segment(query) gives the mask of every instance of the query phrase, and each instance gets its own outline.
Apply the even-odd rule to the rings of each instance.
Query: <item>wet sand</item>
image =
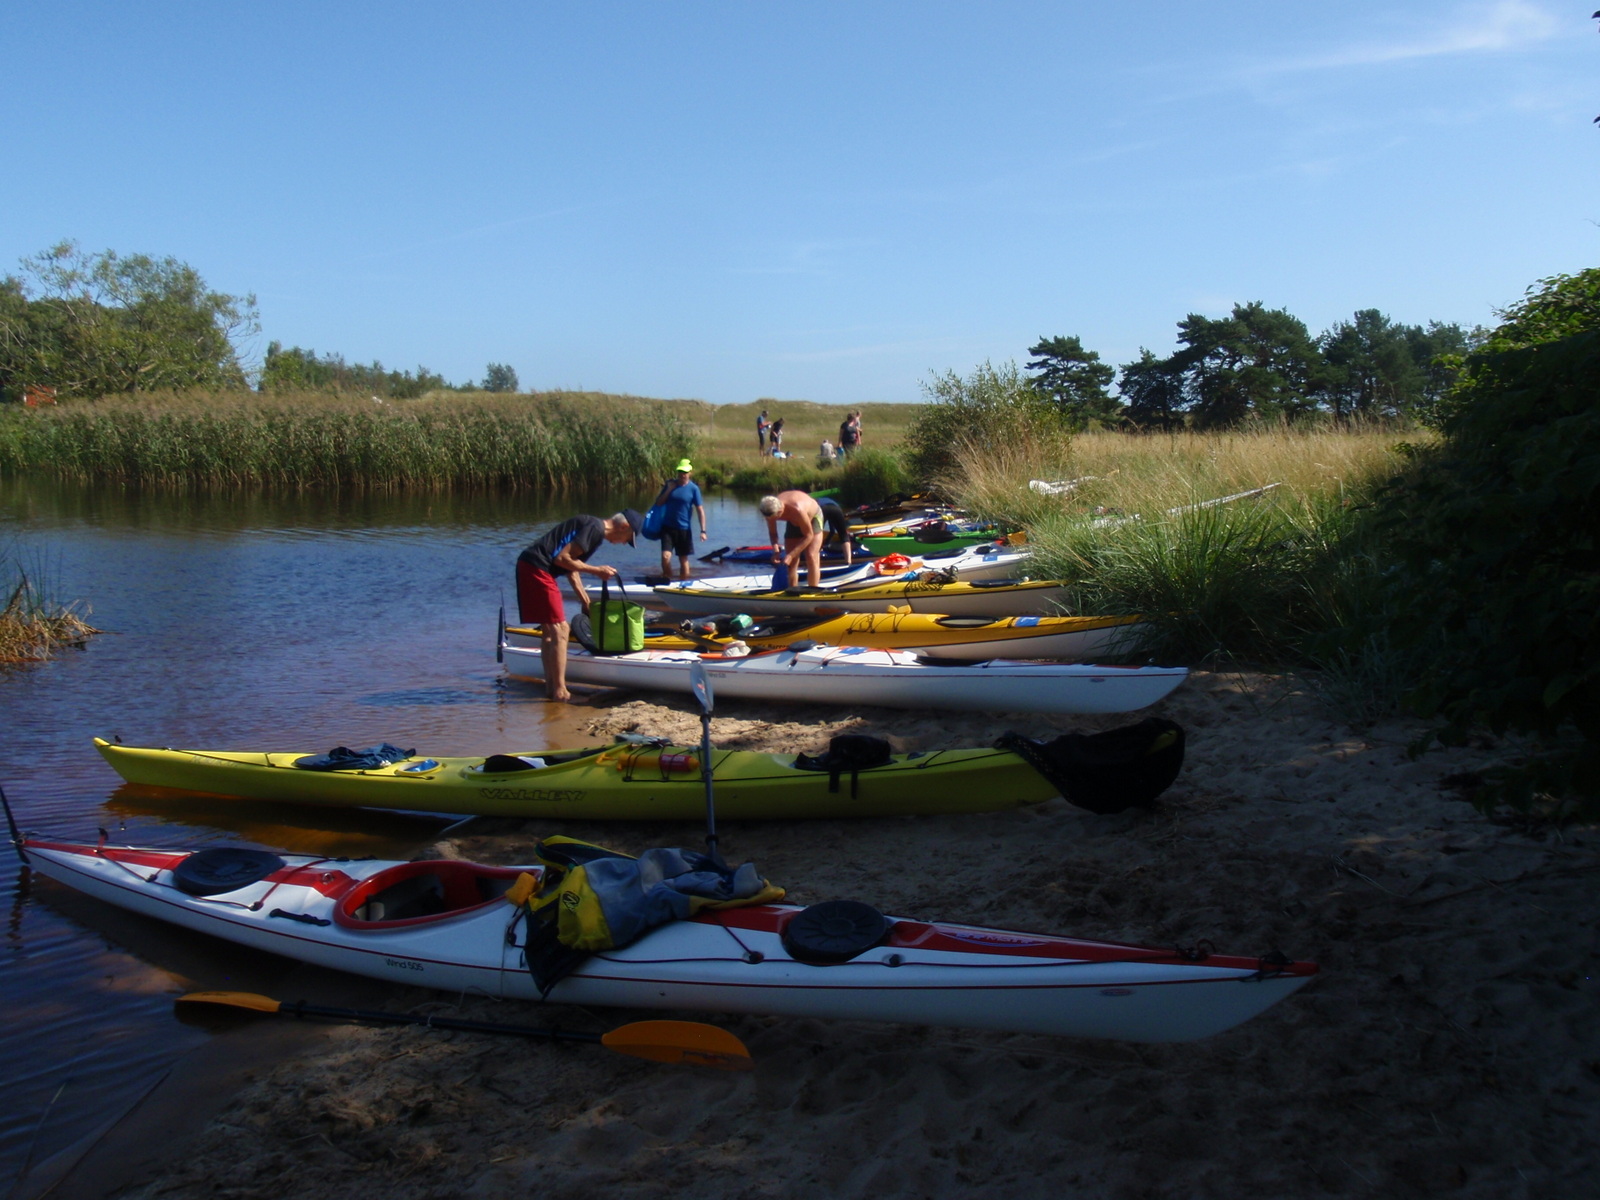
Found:
[[[1188,729],[1185,771],[1152,810],[1099,818],[1057,800],[1014,812],[950,818],[722,824],[722,847],[731,860],[750,860],[799,902],[854,897],[893,913],[1168,945],[1209,941],[1222,951],[1316,959],[1324,971],[1309,987],[1244,1026],[1198,1043],[1152,1046],[867,1023],[697,1014],[741,1036],[758,1061],[746,1074],[657,1066],[597,1049],[406,1029],[329,1028],[271,1043],[238,1072],[223,1068],[265,1034],[261,1025],[214,1040],[87,1152],[50,1193],[53,1197],[274,1197],[312,1190],[388,1200],[545,1194],[910,1197],[979,1190],[1019,1197],[1402,1196],[1535,1197],[1589,1194],[1600,1165],[1600,969],[1600,831],[1491,821],[1463,802],[1460,779],[1508,749],[1498,742],[1407,756],[1418,726],[1400,721],[1352,732],[1293,679],[1200,673],[1155,710]],[[819,751],[834,731],[879,733],[903,749],[987,743],[1006,728],[1036,735],[1114,727],[1132,719],[934,715],[741,704],[714,721],[720,747]],[[696,826],[492,821],[462,829],[440,852],[492,862],[524,862],[535,836],[556,831],[629,850],[700,843]],[[384,1006],[599,1030],[652,1014],[533,1006],[379,987]],[[575,708],[593,734],[638,731],[694,741],[700,721],[687,702],[600,697]]]

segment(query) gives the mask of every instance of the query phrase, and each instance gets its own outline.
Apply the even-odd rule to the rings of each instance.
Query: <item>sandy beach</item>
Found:
[[[159,1087],[127,1122],[162,1134],[131,1156],[113,1130],[50,1195],[241,1199],[313,1192],[396,1200],[553,1194],[725,1197],[926,1197],[978,1191],[1021,1197],[1402,1196],[1529,1197],[1590,1195],[1600,1163],[1600,956],[1600,831],[1488,820],[1462,799],[1465,781],[1506,746],[1491,742],[1408,757],[1418,725],[1396,721],[1353,732],[1293,678],[1200,672],[1155,710],[1187,728],[1189,757],[1177,782],[1152,810],[1099,818],[1057,800],[1015,812],[951,818],[723,824],[722,847],[732,861],[750,860],[801,903],[851,897],[901,915],[1261,954],[1276,949],[1323,966],[1313,984],[1252,1022],[1200,1043],[1152,1046],[893,1025],[699,1014],[742,1037],[758,1063],[748,1074],[654,1065],[587,1047],[424,1031],[336,1027],[301,1031],[262,1056],[262,1024],[220,1035],[204,1053],[239,1068],[201,1088]],[[834,731],[879,733],[903,749],[987,743],[1007,728],[1038,736],[1111,727],[1136,719],[929,715],[743,704],[714,721],[719,746],[820,751]],[[476,822],[438,852],[497,863],[523,862],[536,835],[561,832],[629,850],[700,843],[697,826],[582,823],[538,828],[503,820]],[[531,1006],[373,986],[383,1007],[600,1030],[653,1014]],[[586,702],[590,730],[698,738],[699,719],[687,702],[620,698]]]

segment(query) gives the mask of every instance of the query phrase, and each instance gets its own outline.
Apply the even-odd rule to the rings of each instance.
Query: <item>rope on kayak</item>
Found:
[[[248,911],[259,911],[275,891],[290,880],[282,879],[273,881],[266,892],[256,902],[246,902],[190,893],[172,883],[159,878],[161,870],[169,868],[157,868],[147,876],[113,856],[103,855],[104,860],[123,870],[147,886],[162,887],[182,893],[188,900],[238,908]],[[310,859],[295,867],[295,871],[305,870],[325,863],[346,860],[324,857]]]

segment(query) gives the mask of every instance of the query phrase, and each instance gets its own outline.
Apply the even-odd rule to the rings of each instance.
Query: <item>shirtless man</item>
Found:
[[[769,542],[772,546],[774,564],[780,564],[788,570],[790,586],[797,586],[797,566],[804,558],[809,584],[813,588],[820,587],[822,579],[820,553],[824,535],[824,517],[816,500],[805,491],[787,490],[774,495],[762,497],[757,509],[766,520]],[[781,519],[786,523],[783,541],[779,542],[776,523]]]

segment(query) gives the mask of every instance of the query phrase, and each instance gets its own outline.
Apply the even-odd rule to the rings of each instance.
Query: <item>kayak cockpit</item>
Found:
[[[363,930],[402,928],[458,916],[500,902],[521,875],[530,874],[537,878],[543,868],[498,867],[453,860],[434,860],[396,864],[359,882],[338,899],[333,912],[335,923],[348,929]]]

